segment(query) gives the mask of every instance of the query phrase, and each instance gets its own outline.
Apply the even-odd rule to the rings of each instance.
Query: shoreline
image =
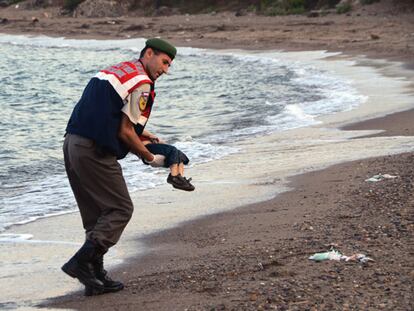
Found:
[[[258,309],[275,305],[299,310],[317,305],[318,310],[325,301],[317,294],[317,301],[311,299],[310,293],[319,294],[315,289],[319,289],[327,295],[325,306],[340,310],[330,299],[336,298],[353,310],[353,306],[360,302],[335,291],[330,291],[330,287],[340,288],[343,282],[347,289],[352,293],[352,277],[357,278],[360,291],[356,287],[357,294],[378,308],[389,310],[404,310],[403,306],[377,299],[380,291],[369,287],[358,275],[362,269],[364,273],[373,268],[378,275],[367,275],[374,284],[381,287],[376,279],[387,280],[388,275],[383,276],[379,270],[388,271],[392,266],[376,268],[374,264],[367,267],[354,264],[330,263],[317,265],[309,263],[306,258],[309,252],[324,250],[325,244],[336,243],[332,239],[326,243],[326,236],[332,235],[337,219],[332,219],[325,223],[320,223],[320,218],[333,210],[323,201],[328,198],[331,205],[345,207],[354,199],[356,188],[346,178],[352,179],[363,187],[363,168],[371,174],[378,173],[376,167],[392,168],[408,166],[413,162],[409,154],[394,155],[348,162],[321,170],[293,177],[295,190],[280,195],[275,199],[252,205],[246,205],[229,212],[223,212],[184,223],[177,228],[165,230],[147,237],[143,241],[148,242],[150,253],[129,261],[113,270],[111,274],[127,282],[127,289],[119,293],[86,299],[79,292],[51,300],[45,307],[51,308],[72,307],[76,309],[111,309],[115,303],[120,310],[167,310],[189,307],[188,310],[231,308]],[[378,256],[371,250],[369,240],[353,239],[349,236],[339,243],[340,250],[348,255],[352,251],[366,251],[378,261]],[[407,117],[406,125],[393,130],[392,135],[411,135],[413,128]],[[382,123],[374,120],[361,122],[364,130],[380,128]],[[355,211],[349,209],[341,213],[340,222],[357,218]],[[402,54],[398,57],[391,53],[390,58],[408,61],[404,66],[412,69],[413,61]],[[320,282],[315,282],[299,273],[300,269]],[[271,42],[272,48],[279,48],[284,44]],[[288,251],[298,254],[299,260],[295,260]],[[328,190],[338,191],[336,200]],[[322,183],[320,188],[315,186],[313,178]],[[303,41],[301,50],[309,49],[307,43]],[[304,288],[307,281],[316,288]],[[321,229],[325,235],[317,235],[316,229]],[[357,125],[345,128],[357,131]],[[277,228],[271,221],[277,222],[283,228]],[[280,253],[286,249],[289,253],[285,257]],[[391,277],[399,276],[398,271],[394,271]],[[408,303],[406,298],[399,296],[402,302]],[[298,207],[308,206],[306,210],[301,211]],[[307,246],[301,251],[298,244]],[[386,211],[385,205],[380,207],[380,211]],[[386,161],[391,158],[395,161],[391,164]],[[379,193],[389,193],[381,188]],[[316,211],[312,209],[312,205],[319,207]],[[321,280],[316,272],[322,272]],[[410,116],[414,115],[413,110],[409,110]],[[295,221],[297,216],[303,222]],[[288,265],[282,262],[288,258]],[[405,284],[395,283],[403,288]],[[386,182],[378,186],[390,185]],[[346,272],[352,273],[348,279]],[[393,114],[382,119],[392,118]],[[402,195],[408,196],[404,189]],[[352,246],[345,244],[350,241]],[[355,55],[361,55],[357,50]]]

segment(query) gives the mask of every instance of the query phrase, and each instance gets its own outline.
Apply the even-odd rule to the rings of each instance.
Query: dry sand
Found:
[[[291,182],[294,189],[269,201],[240,208],[230,212],[210,216],[146,238],[145,242],[152,250],[142,258],[133,259],[112,273],[113,277],[122,279],[126,285],[125,291],[86,299],[79,293],[51,300],[48,306],[86,310],[304,310],[413,310],[414,249],[413,245],[414,221],[413,172],[414,154],[408,153],[340,164],[327,169],[294,177]],[[0,32],[44,34],[82,38],[124,38],[128,36],[146,37],[160,35],[182,45],[208,47],[262,49],[323,49],[403,60],[412,68],[413,62],[414,20],[412,10],[390,11],[379,3],[346,16],[329,15],[321,18],[235,16],[229,13],[213,15],[88,20],[45,17],[43,12],[22,12],[17,15],[10,10],[0,10],[0,17],[7,17],[9,21],[0,26]],[[349,129],[387,129],[386,135],[397,136],[402,135],[413,136],[413,110],[352,125]],[[315,252],[327,250],[332,244],[347,255],[359,252],[369,255],[376,261],[366,264],[338,262],[311,263],[306,257]],[[365,179],[379,173],[397,175],[397,178],[369,184]],[[40,21],[31,25],[31,17],[38,13]]]

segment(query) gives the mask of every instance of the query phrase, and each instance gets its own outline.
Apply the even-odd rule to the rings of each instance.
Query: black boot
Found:
[[[84,244],[72,258],[68,262],[63,265],[61,269],[67,274],[72,277],[77,279],[86,286],[92,287],[95,291],[99,291],[103,292],[104,286],[103,282],[97,278],[95,273],[94,268],[92,263],[95,261],[98,254],[98,247],[91,241],[87,240]]]
[[[97,278],[99,280],[103,283],[104,287],[103,291],[96,290],[96,289],[91,286],[86,285],[85,288],[85,296],[99,295],[100,294],[121,291],[124,287],[124,286],[122,282],[112,280],[107,274],[107,272],[104,268],[103,259],[103,255],[97,257],[93,263],[94,271]]]

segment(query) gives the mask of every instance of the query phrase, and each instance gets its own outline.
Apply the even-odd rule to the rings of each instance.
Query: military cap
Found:
[[[151,38],[146,41],[146,47],[149,47],[157,50],[166,54],[173,60],[176,55],[176,53],[177,51],[175,47],[166,41],[158,38]]]

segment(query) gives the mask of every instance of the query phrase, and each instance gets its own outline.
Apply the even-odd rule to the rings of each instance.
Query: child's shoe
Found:
[[[192,191],[196,188],[190,183],[191,179],[191,178],[188,179],[184,177],[179,174],[176,176],[172,176],[170,173],[167,179],[167,182],[173,185],[174,188],[180,189],[186,191]]]

